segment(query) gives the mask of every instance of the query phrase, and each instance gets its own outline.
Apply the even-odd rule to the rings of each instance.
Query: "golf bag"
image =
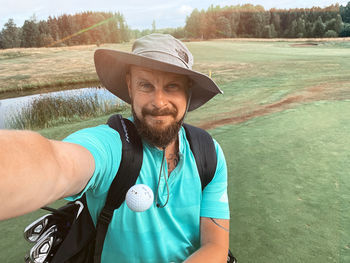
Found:
[[[25,237],[30,242],[35,243],[30,251],[29,255],[25,257],[26,262],[57,263],[100,263],[104,241],[107,232],[108,226],[112,218],[114,210],[119,208],[125,199],[126,191],[135,184],[141,168],[143,157],[143,151],[142,142],[132,122],[124,118],[120,115],[114,115],[109,118],[107,125],[119,132],[122,143],[122,157],[119,169],[109,189],[105,205],[100,214],[97,221],[96,228],[93,222],[88,209],[85,194],[77,201],[69,202],[64,206],[56,210],[46,207],[42,208],[52,212],[29,225],[25,230]],[[211,181],[215,173],[217,161],[215,147],[211,136],[203,130],[187,124],[184,124],[186,135],[195,158],[200,177],[203,190],[207,184]],[[228,261],[231,263],[236,262],[234,257],[229,252]]]

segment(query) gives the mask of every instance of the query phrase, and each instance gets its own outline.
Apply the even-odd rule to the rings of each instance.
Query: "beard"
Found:
[[[148,125],[145,119],[146,115],[161,116],[170,115],[176,118],[178,112],[177,109],[171,110],[167,109],[163,110],[153,109],[154,110],[149,110],[145,108],[142,109],[142,120],[138,118],[136,114],[132,105],[131,107],[135,126],[140,136],[151,144],[155,146],[160,148],[165,147],[177,138],[178,133],[181,127],[184,116],[178,121],[174,121],[169,125],[165,127],[155,127]]]

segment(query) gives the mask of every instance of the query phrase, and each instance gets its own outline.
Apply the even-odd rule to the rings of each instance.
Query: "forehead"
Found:
[[[138,66],[130,65],[130,69],[129,71],[133,79],[134,78],[140,78],[153,79],[157,78],[158,79],[160,78],[168,80],[188,81],[189,80],[187,76],[185,75],[178,74],[174,73],[160,71],[142,67]]]

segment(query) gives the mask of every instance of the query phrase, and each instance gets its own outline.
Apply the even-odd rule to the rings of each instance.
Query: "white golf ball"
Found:
[[[125,198],[127,206],[132,210],[136,212],[141,212],[145,211],[150,208],[152,204],[154,199],[154,195],[152,190],[151,189],[151,188],[144,184],[138,184],[133,186],[127,191],[126,198]]]

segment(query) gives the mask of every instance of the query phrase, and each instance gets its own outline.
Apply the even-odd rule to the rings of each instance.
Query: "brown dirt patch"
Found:
[[[218,40],[223,41],[243,41],[250,42],[248,41],[257,42],[306,42],[310,41],[315,42],[346,42],[350,41],[349,37],[340,38],[342,37],[338,38],[273,38],[269,39],[261,38],[233,38],[215,39],[211,39],[214,41]]]
[[[192,68],[198,71],[207,71],[210,69],[211,71],[216,73],[229,72],[231,73],[237,71],[241,71],[252,67],[252,65],[248,63],[200,63],[202,62],[198,63]]]
[[[290,46],[295,47],[303,47],[316,46],[320,44],[317,43],[299,43],[295,44],[290,44]]]
[[[301,91],[294,94],[289,95],[276,102],[268,104],[261,105],[257,105],[243,106],[241,109],[226,113],[217,119],[212,121],[201,122],[197,126],[204,129],[212,129],[223,125],[230,124],[235,124],[244,122],[256,117],[262,116],[273,113],[278,112],[295,107],[298,105],[315,101],[326,100],[341,100],[350,99],[350,89],[348,88],[349,84],[341,83],[333,83],[321,85],[313,86]]]

